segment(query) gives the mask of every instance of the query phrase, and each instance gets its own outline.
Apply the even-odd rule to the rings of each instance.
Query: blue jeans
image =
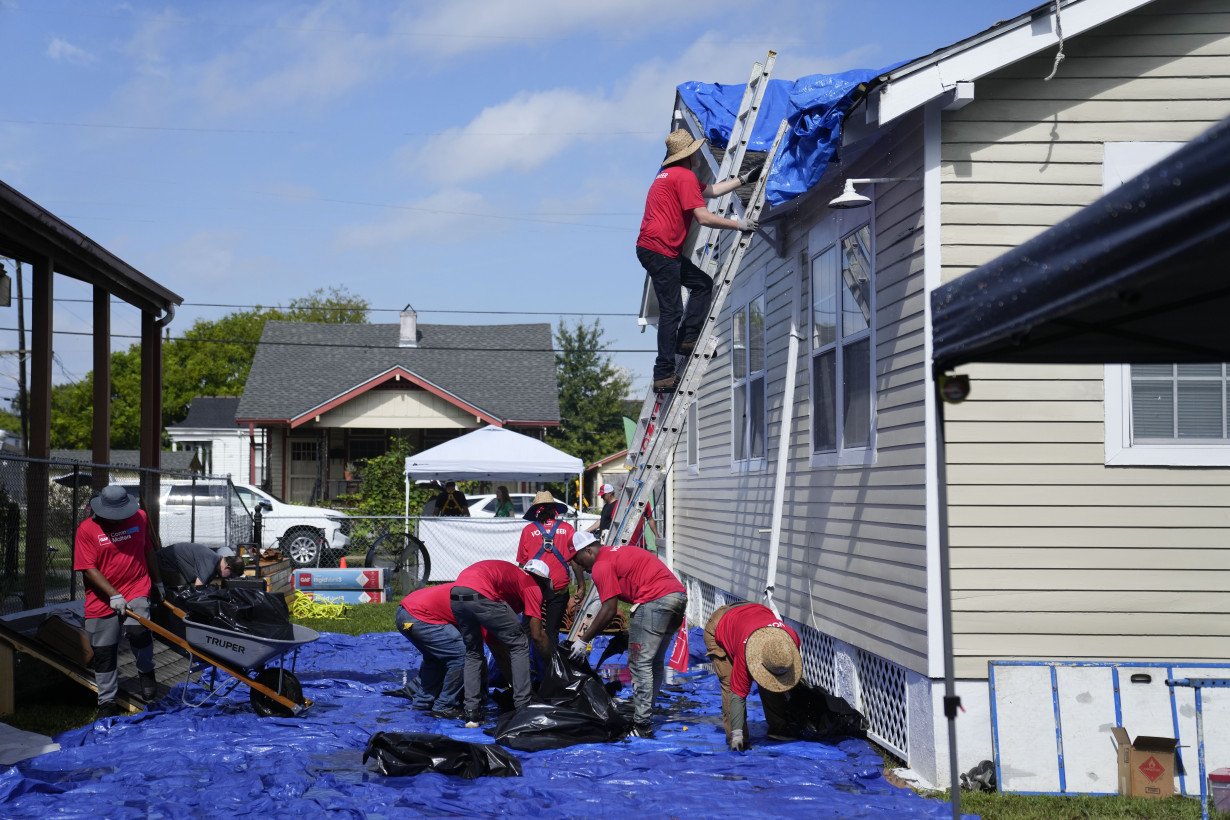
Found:
[[[653,372],[654,380],[667,378],[675,373],[675,358],[678,340],[698,337],[710,304],[713,282],[711,277],[682,255],[672,258],[644,248],[636,247],[637,257],[651,279],[659,307],[659,317],[657,325],[657,351]],[[688,288],[689,296],[685,311],[682,301],[681,288]]]
[[[461,697],[465,656],[465,646],[459,631],[451,624],[427,624],[413,618],[405,609],[397,607],[396,628],[418,649],[423,657],[419,672],[419,688],[413,700],[413,707],[423,710],[435,709],[442,710],[457,708]]]
[[[529,642],[519,620],[507,602],[489,600],[468,587],[454,586],[450,594],[450,603],[465,645],[466,652],[464,674],[465,695],[464,708],[468,715],[479,715],[487,699],[483,679],[486,666],[482,633],[483,628],[508,650],[514,709],[519,709],[530,701],[531,692]]]
[[[665,655],[671,637],[682,625],[688,600],[684,593],[671,593],[658,599],[640,604],[632,614],[629,632],[629,664],[632,680],[635,724],[647,727],[651,722],[653,704],[661,688],[665,675]]]

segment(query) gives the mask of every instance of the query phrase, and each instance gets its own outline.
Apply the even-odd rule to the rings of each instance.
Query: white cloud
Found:
[[[339,232],[338,242],[344,248],[367,248],[399,244],[410,239],[429,237],[435,240],[447,239],[468,231],[490,233],[505,215],[492,211],[484,198],[478,193],[457,189],[440,190],[429,197],[395,206],[389,206],[389,213],[382,219],[365,224],[350,226]],[[493,214],[492,218],[481,216],[488,213]]]
[[[48,57],[55,61],[68,63],[80,66],[88,66],[96,63],[96,56],[76,46],[61,38],[57,37],[52,39],[47,50]]]

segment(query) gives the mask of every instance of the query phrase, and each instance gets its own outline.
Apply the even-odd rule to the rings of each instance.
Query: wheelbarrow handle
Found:
[[[192,646],[189,642],[128,608],[126,614],[167,641],[185,650],[194,656],[217,668],[280,704],[290,710],[292,715],[296,715],[313,704],[308,698],[301,704],[289,699],[263,684],[248,677],[246,673]],[[165,602],[163,603],[178,616],[182,618],[185,613],[172,605]]]

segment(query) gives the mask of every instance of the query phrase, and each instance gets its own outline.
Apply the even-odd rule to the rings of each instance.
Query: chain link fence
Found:
[[[109,483],[123,486],[148,509],[152,499],[145,496],[156,494],[159,507],[159,540],[164,544],[193,541],[213,546],[235,547],[253,540],[253,519],[250,507],[235,490],[229,478],[135,468],[130,465],[102,465],[68,460],[36,459],[5,453],[0,465],[0,613],[5,614],[78,599],[84,596],[79,573],[73,572],[74,543],[77,526],[90,514],[89,505],[95,473],[106,473]]]

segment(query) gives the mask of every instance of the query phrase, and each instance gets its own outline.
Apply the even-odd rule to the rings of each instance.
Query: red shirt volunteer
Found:
[[[110,521],[94,517],[87,519],[78,527],[74,547],[74,571],[97,569],[117,591],[129,601],[149,595],[152,586],[146,556],[154,547],[149,531],[148,519],[144,511],[139,510],[133,516],[122,521]],[[85,601],[85,618],[104,618],[115,614],[108,601],[103,599],[87,583]]]
[[[730,683],[731,692],[746,699],[750,693],[752,681],[747,665],[745,652],[747,639],[757,630],[766,627],[783,629],[798,647],[801,643],[796,632],[778,619],[768,607],[756,604],[747,604],[732,608],[721,617],[714,635],[715,640],[728,655],[732,665]]]
[[[693,209],[707,207],[703,195],[704,187],[689,168],[681,166],[671,166],[660,171],[648,191],[645,210],[636,245],[671,258],[677,257],[693,220]]]
[[[410,616],[421,623],[438,625],[447,624],[455,625],[456,621],[451,607],[449,594],[455,584],[450,583],[422,588],[414,591],[403,598],[400,605]]]
[[[532,576],[513,563],[502,560],[484,560],[471,565],[457,575],[455,586],[468,588],[489,599],[506,602],[516,613],[540,619],[544,618],[542,592]]]
[[[531,523],[523,528],[520,538],[516,560],[518,564],[524,564],[527,560],[538,557],[546,563],[549,570],[553,589],[557,591],[567,588],[570,578],[568,568],[559,561],[550,549],[545,550],[540,557],[538,553],[543,546],[543,533],[538,529],[540,525],[546,532],[551,533],[554,526],[553,544],[567,563],[576,555],[571,543],[575,530],[569,523],[555,519],[545,522]]]
[[[676,576],[654,554],[639,548],[629,546],[601,547],[590,574],[603,602],[615,597],[632,604],[639,604],[658,599],[675,592],[684,593],[685,588]]]

